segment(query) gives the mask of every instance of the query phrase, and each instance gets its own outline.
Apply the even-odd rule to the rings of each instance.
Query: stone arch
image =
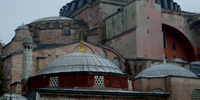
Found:
[[[166,39],[169,41],[166,43],[171,42],[169,43],[176,41],[177,45],[179,49],[176,51],[177,50],[172,50],[172,45],[173,44],[168,44],[168,48],[164,48],[165,55],[166,53],[168,57],[171,58],[174,56],[178,57],[179,58],[183,58],[181,57],[186,56],[188,62],[196,61],[196,57],[194,48],[193,47],[193,46],[189,40],[184,34],[185,33],[183,33],[177,29],[171,26],[164,24],[162,24],[162,26],[164,38],[168,37],[170,39]],[[169,46],[171,45],[171,47]]]
[[[190,29],[192,29],[196,27],[196,26],[200,24],[200,20],[197,20],[193,22],[190,24]]]
[[[91,53],[96,54],[96,52],[94,48],[91,46],[93,45],[87,44],[85,41],[83,45],[87,52]],[[80,48],[80,43],[76,43],[76,45],[70,50],[72,50],[71,53],[74,52],[78,51]],[[97,55],[98,55],[98,54],[97,53]]]

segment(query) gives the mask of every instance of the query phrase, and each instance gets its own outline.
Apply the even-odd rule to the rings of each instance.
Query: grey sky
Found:
[[[27,24],[37,19],[45,17],[53,16],[57,16],[59,15],[59,11],[62,6],[71,1],[72,0],[0,0],[1,4],[0,2],[0,38],[2,41],[2,42],[6,44],[11,41],[15,34],[15,30],[17,27],[18,26],[22,24],[22,23]],[[179,5],[181,5],[182,10],[187,11],[200,13],[200,1],[198,0],[173,0],[177,2],[178,2]]]

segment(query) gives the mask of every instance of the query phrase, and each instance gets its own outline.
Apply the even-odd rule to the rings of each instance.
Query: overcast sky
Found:
[[[59,15],[59,11],[62,6],[71,1],[72,0],[0,0],[0,40],[2,40],[2,42],[6,44],[11,41],[15,34],[15,28],[16,30],[17,26],[22,25],[22,23],[27,24],[35,20],[40,18],[53,16],[57,16]],[[187,11],[200,13],[200,1],[198,0],[173,0],[175,1],[180,5],[181,5],[182,10]]]

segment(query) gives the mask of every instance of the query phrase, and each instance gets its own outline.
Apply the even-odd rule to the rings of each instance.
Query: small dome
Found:
[[[1,97],[0,98],[2,100],[7,100],[9,97],[9,100],[29,100],[27,98],[21,95],[17,94],[5,94]]]
[[[33,23],[45,21],[58,21],[62,20],[66,21],[71,20],[72,22],[73,19],[66,17],[56,16],[52,16],[54,17],[47,17],[36,20],[30,23]]]
[[[81,71],[90,72],[103,72],[114,73],[123,74],[119,68],[115,65],[109,61],[108,60],[96,55],[90,53],[86,53],[76,52],[74,53],[68,54],[64,56],[58,58],[51,62],[40,71],[39,75],[46,74],[54,73],[71,72],[77,72]]]
[[[162,64],[154,66],[151,67],[146,69],[138,74],[135,78],[153,78],[164,77],[171,76],[184,77],[197,78],[197,76],[193,73],[187,69],[185,68],[174,65],[163,63],[165,64]]]
[[[27,37],[24,38],[23,44],[33,44],[33,40],[31,36],[29,34],[25,36]]]
[[[19,26],[16,28],[16,32],[18,30],[29,30],[29,28],[23,24]]]

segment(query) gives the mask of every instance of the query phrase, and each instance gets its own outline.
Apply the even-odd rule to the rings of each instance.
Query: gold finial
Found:
[[[83,42],[84,44],[83,39],[83,32],[81,35],[81,39],[80,44],[81,42],[80,49],[79,48],[78,52],[84,52],[82,53],[87,52],[86,49],[83,48]]]

